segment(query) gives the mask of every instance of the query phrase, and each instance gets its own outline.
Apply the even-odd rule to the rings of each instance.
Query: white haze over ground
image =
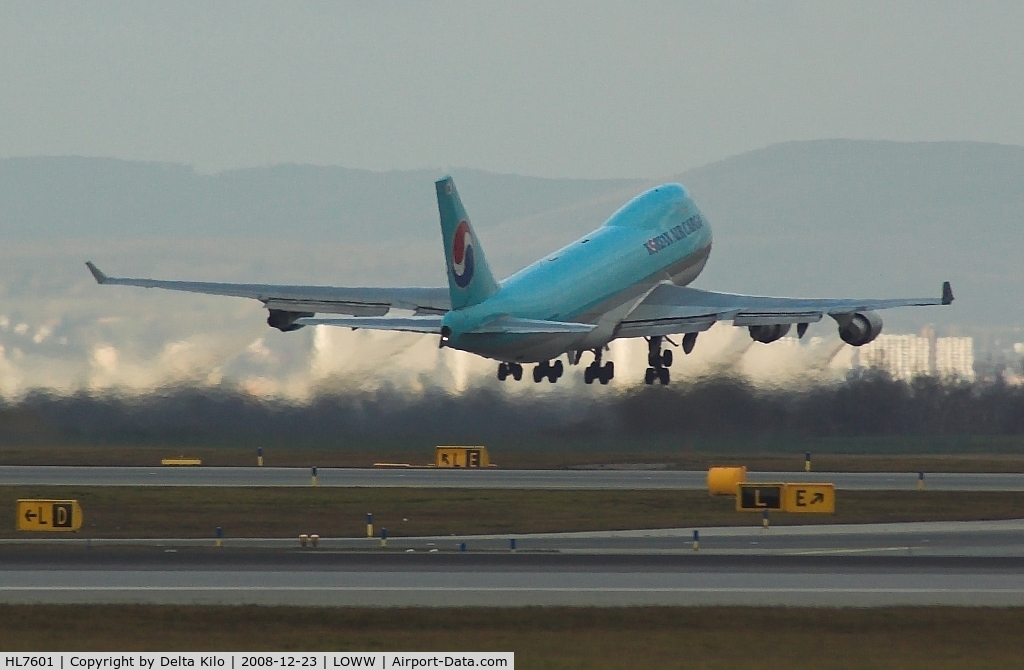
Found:
[[[438,349],[436,337],[404,333],[391,333],[318,326],[287,334],[271,330],[262,323],[262,310],[255,305],[231,328],[210,328],[142,349],[133,338],[137,330],[119,316],[104,316],[69,332],[57,319],[33,324],[0,314],[0,396],[13,401],[31,391],[72,392],[152,392],[171,385],[230,386],[259,397],[303,401],[320,391],[373,391],[387,386],[415,394],[430,389],[457,394],[488,386],[502,388],[509,392],[595,393],[601,386],[583,389],[582,369],[592,358],[586,353],[580,367],[570,367],[558,384],[533,384],[528,365],[522,382],[497,382],[495,362],[452,349]],[[743,376],[756,385],[795,385],[840,381],[849,367],[852,349],[833,335],[809,336],[802,342],[790,336],[770,345],[753,343],[744,329],[721,324],[700,335],[695,351],[687,357],[677,348],[672,373],[676,382],[714,375]],[[645,340],[616,340],[605,355],[616,364],[616,378],[605,392],[618,392],[641,383],[647,363]]]

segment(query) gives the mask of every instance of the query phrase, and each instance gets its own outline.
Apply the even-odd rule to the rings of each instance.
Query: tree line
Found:
[[[0,403],[0,445],[217,442],[261,441],[282,444],[332,444],[347,436],[416,437],[467,440],[521,435],[686,436],[706,438],[748,436],[1024,436],[1024,387],[918,378],[907,384],[880,374],[872,374],[838,384],[795,388],[758,388],[741,380],[724,378],[633,389],[620,393],[592,393],[590,389],[551,388],[542,393],[509,394],[498,388],[478,387],[454,396],[439,389],[413,393],[391,388],[375,391],[324,390],[307,400],[259,399],[231,387],[174,387],[147,394],[85,393],[67,395],[39,392]]]

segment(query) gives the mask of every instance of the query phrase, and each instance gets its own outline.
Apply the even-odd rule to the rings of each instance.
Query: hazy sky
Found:
[[[68,154],[182,162],[206,171],[292,161],[381,170],[457,166],[534,175],[576,177],[657,177],[780,141],[837,137],[904,140],[975,140],[1024,145],[1024,3],[940,2],[534,2],[344,2],[312,3],[202,2],[50,3],[0,2],[0,157]]]

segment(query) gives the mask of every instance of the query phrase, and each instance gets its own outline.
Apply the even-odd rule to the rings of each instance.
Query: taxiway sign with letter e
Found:
[[[834,484],[791,484],[785,485],[784,494],[783,511],[798,513],[835,513],[835,489]]]

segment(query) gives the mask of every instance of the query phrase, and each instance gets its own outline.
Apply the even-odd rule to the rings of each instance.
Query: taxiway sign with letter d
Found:
[[[77,500],[19,499],[16,506],[16,530],[23,531],[63,532],[76,531],[81,528],[83,520],[82,510]]]

